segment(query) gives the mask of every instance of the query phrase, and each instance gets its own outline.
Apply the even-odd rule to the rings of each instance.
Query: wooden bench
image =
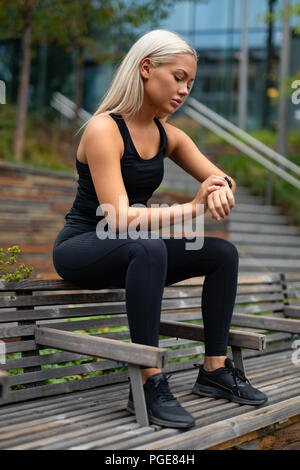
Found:
[[[204,278],[193,278],[165,288],[163,297],[159,348],[129,343],[129,335],[125,304],[125,290],[117,288],[94,291],[82,290],[64,281],[29,280],[18,283],[0,282],[0,339],[5,342],[7,358],[5,363],[0,364],[0,369],[9,373],[0,378],[0,384],[5,383],[6,394],[0,395],[1,402],[0,413],[21,406],[29,400],[33,404],[55,399],[64,403],[71,392],[82,392],[83,399],[95,390],[100,400],[102,390],[106,405],[109,395],[118,393],[127,402],[128,376],[132,385],[137,425],[148,431],[154,440],[156,426],[149,426],[146,410],[139,366],[162,367],[165,373],[184,374],[193,372],[195,381],[197,371],[193,365],[203,353],[204,334],[201,317],[201,292]],[[244,368],[243,357],[262,356],[267,353],[287,350],[300,330],[300,320],[286,318],[292,306],[297,306],[300,296],[297,290],[300,277],[291,273],[240,277],[236,302],[229,339],[229,344],[236,367]],[[212,399],[202,399],[198,396],[197,400],[209,404]],[[124,405],[123,412],[128,418],[128,414]],[[210,440],[211,446],[217,442]]]

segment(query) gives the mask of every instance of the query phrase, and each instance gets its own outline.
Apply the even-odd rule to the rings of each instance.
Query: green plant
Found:
[[[27,279],[34,270],[34,267],[26,267],[24,263],[20,264],[20,265],[16,270],[12,272],[7,268],[2,265],[14,265],[17,261],[17,256],[15,256],[21,252],[19,246],[15,245],[7,249],[7,253],[4,253],[3,248],[0,248],[0,275],[1,271],[5,273],[0,278],[0,280],[6,280],[12,282],[17,282],[23,279]],[[6,255],[11,255],[7,262],[4,259]]]

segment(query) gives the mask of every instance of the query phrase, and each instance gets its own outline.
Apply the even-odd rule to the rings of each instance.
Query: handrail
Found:
[[[300,174],[300,167],[291,162],[283,156],[274,151],[251,136],[244,131],[211,110],[204,105],[193,98],[190,97],[186,102],[187,103],[182,110],[186,114],[237,148],[250,157],[262,164],[265,168],[281,177],[298,189],[300,189],[300,181],[296,178],[288,173],[283,169],[280,166],[284,166],[290,169],[295,173]],[[244,138],[249,143],[278,162],[281,165],[277,166],[248,145],[246,143],[242,142],[226,131],[217,124],[213,122],[208,117],[214,120],[240,137]],[[191,108],[191,106],[197,107],[197,111]],[[206,116],[200,113],[203,112]]]
[[[294,172],[300,175],[300,167],[292,162],[288,159],[253,137],[243,130],[218,114],[200,102],[195,99],[191,97],[188,99],[188,103],[207,116],[214,120],[222,126],[233,132],[242,138],[254,147],[269,156],[275,160],[283,166],[290,168]]]
[[[76,105],[75,103],[65,96],[63,95],[59,92],[54,92],[52,98],[50,105],[53,107],[66,117],[69,119],[73,119],[75,117]],[[80,109],[79,110],[78,117],[84,122],[88,120],[93,116],[82,108]]]

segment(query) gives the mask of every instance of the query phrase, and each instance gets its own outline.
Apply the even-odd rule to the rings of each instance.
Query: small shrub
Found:
[[[17,263],[17,256],[15,256],[21,252],[19,246],[15,245],[7,249],[7,254],[4,252],[3,248],[0,248],[0,280],[4,280],[12,282],[19,282],[20,280],[29,278],[30,274],[34,271],[34,267],[26,267],[24,263],[21,263],[19,267],[15,271],[11,271],[6,267],[4,265],[8,266]],[[7,256],[5,255],[11,255],[7,262],[3,259]],[[1,276],[1,272],[5,272]]]

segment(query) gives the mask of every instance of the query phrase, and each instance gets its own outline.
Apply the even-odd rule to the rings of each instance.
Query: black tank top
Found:
[[[126,124],[121,115],[110,113],[110,116],[114,119],[118,126],[124,142],[124,153],[120,162],[122,175],[129,201],[130,206],[137,203],[147,206],[147,202],[155,190],[159,187],[164,175],[164,158],[167,147],[167,136],[163,126],[157,118],[153,118],[160,132],[160,147],[158,153],[153,157],[149,159],[144,159],[140,157],[135,147]],[[79,178],[78,181],[77,193],[72,207],[65,217],[66,225],[86,230],[93,230],[99,221],[105,218],[103,215],[96,215],[96,213],[99,203],[89,168],[88,164],[81,163],[76,156],[76,166]],[[106,224],[106,231],[109,226]]]

